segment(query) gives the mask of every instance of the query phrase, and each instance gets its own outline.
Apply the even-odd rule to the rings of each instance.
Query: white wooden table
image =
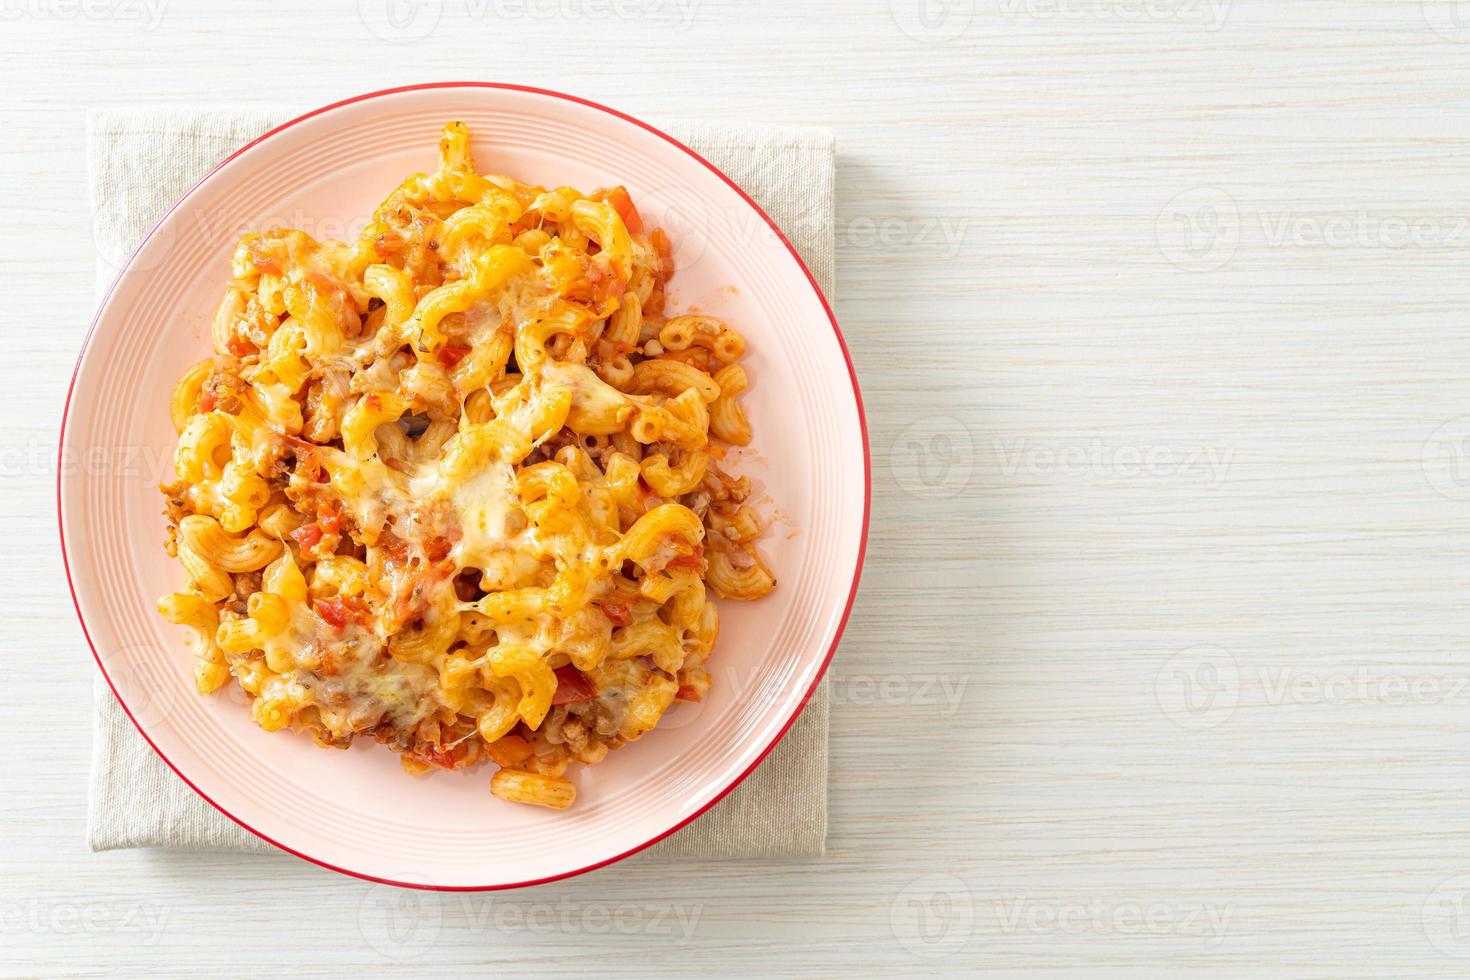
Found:
[[[4,339],[0,595],[6,632],[0,702],[0,972],[19,975],[132,971],[181,975],[375,972],[834,973],[979,969],[1007,974],[1466,975],[1470,960],[1470,3],[1369,0],[980,0],[794,3],[687,0],[463,0],[387,5],[98,0],[0,0],[0,325]],[[288,857],[84,851],[92,665],[68,601],[54,534],[53,442],[67,381],[92,305],[93,250],[82,155],[84,107],[146,102],[310,105],[414,80],[480,77],[561,88],[648,118],[708,115],[833,126],[839,138],[838,310],[864,386],[875,451],[873,537],[860,601],[835,664],[830,855],[812,864],[626,864],[530,891],[466,897],[397,893],[330,874]]]

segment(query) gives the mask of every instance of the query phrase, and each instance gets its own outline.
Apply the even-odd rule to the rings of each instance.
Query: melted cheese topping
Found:
[[[482,470],[452,489],[448,498],[462,535],[451,554],[457,566],[483,568],[497,556],[513,546],[519,533],[510,526],[513,519],[520,514],[513,468],[503,460],[490,460]]]
[[[547,382],[569,389],[574,397],[568,424],[577,431],[585,434],[604,435],[615,433],[625,428],[618,416],[631,402],[630,397],[605,383],[583,363],[547,361],[538,372]]]
[[[664,355],[662,347],[637,348],[664,327],[641,319],[671,275],[666,236],[643,233],[626,191],[548,190],[474,172],[463,126],[447,126],[437,173],[411,177],[385,201],[357,244],[318,243],[296,230],[246,236],[237,249],[229,295],[212,329],[218,354],[211,377],[240,405],[201,405],[199,376],[181,400],[178,510],[215,519],[222,534],[207,603],[192,593],[200,618],[231,637],[228,669],[256,699],[257,720],[272,730],[291,723],[338,744],[368,732],[423,762],[454,767],[515,731],[551,772],[560,772],[576,744],[604,751],[649,729],[673,699],[687,667],[701,674],[719,627],[702,582],[706,513],[719,486],[662,499],[638,482],[639,465],[715,467],[703,453],[711,432],[665,441],[688,402],[639,427],[639,415],[662,411],[670,392],[624,391],[602,379],[626,375],[632,361]],[[683,351],[682,371],[719,370],[719,347]],[[621,435],[612,451],[583,437]],[[655,442],[647,459],[634,436]],[[725,487],[731,512],[744,499]]]
[[[436,708],[437,675],[431,667],[401,662],[387,655],[381,639],[363,627],[348,627],[345,636],[332,638],[330,670],[303,671],[298,674],[302,686],[312,691],[321,721],[334,735],[341,737],[371,729],[385,722],[399,728],[410,729]]]

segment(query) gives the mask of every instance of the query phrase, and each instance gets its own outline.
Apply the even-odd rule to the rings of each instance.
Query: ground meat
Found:
[[[211,399],[216,409],[232,415],[238,414],[243,406],[242,399],[248,387],[247,383],[234,374],[226,371],[217,371],[205,382],[203,393],[206,398]]]
[[[262,580],[262,573],[258,571],[233,573],[234,595],[239,600],[246,600],[254,593],[260,591]]]
[[[269,449],[269,454],[261,470],[261,474],[267,481],[272,490],[284,490],[288,484],[290,475],[283,446],[274,446]]]
[[[575,754],[581,753],[586,747],[588,740],[588,732],[582,722],[576,719],[570,719],[563,726],[561,732],[565,744]]]

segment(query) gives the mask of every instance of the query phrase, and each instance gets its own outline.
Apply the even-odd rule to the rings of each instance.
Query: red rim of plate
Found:
[[[521,888],[577,876],[616,863],[666,838],[696,820],[742,783],[784,738],[812,697],[831,663],[854,605],[865,557],[871,507],[871,455],[863,401],[851,357],[830,304],[803,260],[779,227],[741,187],[697,152],[660,130],[629,115],[599,103],[557,91],[509,83],[474,81],[449,81],[402,86],[370,92],[326,105],[298,116],[261,135],[216,164],[161,216],[133,251],[102,298],[82,344],[67,393],[58,440],[57,515],[63,562],[77,618],[99,669],[133,726],[164,763],[204,801],[242,828],[284,852],[334,872],[377,883],[422,890],[468,892]],[[700,163],[738,194],[773,231],[800,268],[825,311],[846,362],[862,437],[864,464],[864,494],[862,527],[852,584],[830,646],[813,681],[788,721],[752,763],[695,813],[639,845],[585,867],[527,881],[479,886],[441,886],[382,878],[340,867],[283,845],[231,814],[190,781],[162,752],[133,715],[106,670],[88,631],[72,579],[65,541],[65,526],[62,511],[62,481],[66,423],[82,360],[106,306],[127,268],[172,212],[218,170],[237,157],[294,125],[341,107],[376,98],[407,92],[449,88],[484,88],[514,91],[557,98],[602,111],[658,136]]]

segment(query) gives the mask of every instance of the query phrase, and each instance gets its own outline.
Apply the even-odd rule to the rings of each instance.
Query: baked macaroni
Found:
[[[668,237],[648,229],[622,186],[584,194],[566,186],[550,189],[475,170],[466,126],[452,122],[443,132],[438,170],[411,176],[385,200],[356,244],[315,240],[299,230],[277,230],[241,238],[212,332],[215,355],[185,372],[172,395],[176,479],[165,483],[168,550],[183,564],[186,586],[158,602],[162,615],[194,631],[195,679],[201,695],[238,682],[261,728],[306,732],[321,746],[344,747],[364,733],[396,749],[411,774],[496,762],[491,791],[506,800],[564,809],[574,801],[569,764],[590,764],[653,728],[676,700],[700,701],[712,683],[706,667],[720,629],[716,596],[756,600],[776,584],[754,547],[762,522],[749,503],[750,483],[721,469],[727,448],[751,440],[739,397],[747,385],[741,334],[713,316],[668,314],[665,289],[674,271]]]

